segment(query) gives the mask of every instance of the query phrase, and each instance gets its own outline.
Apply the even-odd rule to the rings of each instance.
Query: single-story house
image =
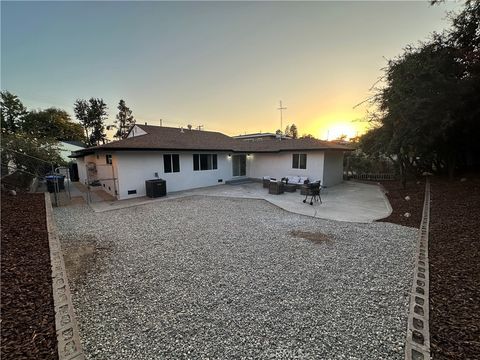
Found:
[[[238,139],[250,141],[254,141],[269,140],[276,139],[280,138],[280,136],[284,139],[291,139],[291,137],[290,136],[282,135],[274,133],[254,133],[252,134],[247,134],[234,136],[233,138]]]
[[[73,141],[63,140],[59,142],[59,146],[60,154],[61,158],[67,162],[73,161],[70,157],[71,153],[85,148],[85,146],[82,142],[78,141]]]
[[[234,138],[218,132],[146,125],[133,125],[125,139],[77,151],[70,156],[77,160],[80,181],[89,184],[94,182],[119,199],[124,199],[146,195],[145,181],[158,178],[166,180],[168,192],[170,192],[222,184],[230,180],[246,178],[262,179],[265,175],[279,179],[286,176],[308,176],[311,181],[320,180],[323,186],[331,186],[341,182],[343,178],[343,153],[352,149],[347,146],[314,139],[275,139],[259,141],[247,141]]]

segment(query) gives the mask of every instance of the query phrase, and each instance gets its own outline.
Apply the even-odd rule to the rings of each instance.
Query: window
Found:
[[[176,172],[180,172],[179,155],[177,154],[165,154],[163,155],[164,161],[164,172],[167,173]]]
[[[210,170],[217,169],[217,154],[194,154],[193,157],[193,167],[194,171],[205,170]]]
[[[106,164],[110,164],[111,166],[112,162],[112,156],[111,154],[107,154],[106,157]]]
[[[292,154],[293,156],[292,164],[292,168],[299,169],[306,169],[307,158],[307,154]]]

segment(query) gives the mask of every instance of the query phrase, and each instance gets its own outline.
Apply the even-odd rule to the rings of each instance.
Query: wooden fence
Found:
[[[349,175],[350,178],[359,180],[380,181],[391,180],[395,180],[396,178],[395,174],[393,173],[363,173],[361,174],[353,174]]]

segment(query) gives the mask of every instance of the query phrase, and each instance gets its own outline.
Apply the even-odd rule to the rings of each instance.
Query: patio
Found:
[[[305,197],[301,195],[299,190],[293,193],[285,193],[278,195],[272,195],[268,193],[268,189],[263,188],[261,183],[253,182],[235,185],[221,185],[184,191],[169,193],[166,197],[153,199],[146,197],[115,201],[92,202],[90,206],[96,212],[101,212],[148,204],[154,202],[163,201],[196,195],[256,199],[263,199],[270,203],[290,212],[318,218],[351,222],[369,223],[389,216],[392,210],[390,205],[382,190],[379,186],[349,181],[326,189],[322,189],[321,195],[322,203],[316,202],[312,205],[303,203]]]

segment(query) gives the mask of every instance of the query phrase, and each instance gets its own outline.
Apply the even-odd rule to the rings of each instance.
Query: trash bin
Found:
[[[156,179],[152,180],[146,180],[145,184],[146,188],[146,195],[151,198],[154,198],[166,196],[166,181],[162,179]]]
[[[50,175],[45,177],[46,181],[47,187],[48,192],[51,193],[55,192],[55,182],[58,182],[58,191],[63,190],[65,189],[64,184],[64,178],[66,178],[62,175]]]

